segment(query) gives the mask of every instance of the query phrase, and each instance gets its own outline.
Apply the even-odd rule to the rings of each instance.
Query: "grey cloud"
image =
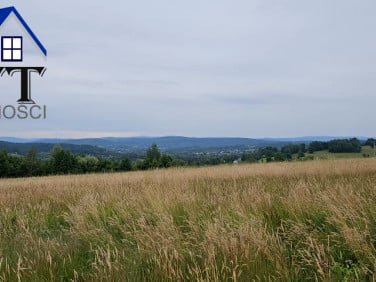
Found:
[[[376,2],[372,0],[356,1],[348,0],[318,1],[284,0],[240,0],[174,1],[170,0],[150,1],[128,1],[84,2],[68,0],[60,2],[5,0],[2,6],[15,5],[49,50],[48,70],[43,80],[33,80],[33,91],[40,100],[51,106],[50,118],[43,123],[21,122],[3,124],[2,135],[15,135],[19,132],[56,132],[56,128],[70,132],[88,131],[93,132],[136,132],[142,135],[241,136],[255,137],[272,136],[325,135],[375,135],[372,127],[365,125],[363,121],[374,114],[373,106],[376,102],[376,40],[374,36]]]

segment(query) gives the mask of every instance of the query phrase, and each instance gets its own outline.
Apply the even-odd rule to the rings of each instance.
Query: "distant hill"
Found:
[[[25,138],[9,137],[0,137],[0,141],[2,141],[14,143],[29,143],[34,142],[38,139]]]
[[[80,145],[88,144],[89,145],[97,146],[118,152],[137,152],[144,151],[153,144],[157,144],[162,151],[175,153],[183,151],[209,151],[227,148],[238,148],[240,149],[263,146],[280,146],[286,143],[286,142],[275,140],[252,139],[246,138],[198,138],[174,136],[167,136],[165,137],[130,137],[118,138],[114,137],[102,138],[76,139],[40,139],[36,142],[43,143],[64,143]]]
[[[39,155],[43,156],[48,155],[56,144],[50,143],[15,143],[0,141],[0,151],[4,150],[11,154],[26,155],[31,148],[35,148]],[[90,145],[80,145],[61,143],[61,145],[64,149],[68,150],[74,154],[80,154],[91,155],[99,157],[116,157],[117,154],[104,148],[99,147]]]

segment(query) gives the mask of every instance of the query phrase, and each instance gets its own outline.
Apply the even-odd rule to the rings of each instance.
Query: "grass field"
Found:
[[[318,281],[371,281],[376,279],[376,158],[363,159],[325,160],[306,162],[280,163],[177,169],[131,173],[0,180],[0,281]]]
[[[312,156],[316,159],[334,159],[353,158],[364,158],[364,156],[370,157],[374,157],[375,152],[371,146],[362,146],[362,149],[360,153],[329,153],[328,150],[320,151],[315,152],[312,154],[307,153],[307,156]]]

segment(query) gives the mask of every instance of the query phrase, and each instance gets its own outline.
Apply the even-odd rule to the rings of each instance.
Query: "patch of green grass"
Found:
[[[44,219],[39,227],[39,236],[45,240],[53,238],[60,238],[63,234],[64,230],[65,230],[69,229],[70,225],[65,219],[64,214],[60,214],[53,211],[51,211],[45,215]]]
[[[188,212],[184,206],[183,204],[179,203],[177,204],[176,204],[172,211],[172,213],[173,221],[177,228],[184,234],[188,234],[190,231],[191,230],[189,224],[189,216]]]
[[[312,156],[316,159],[336,159],[355,158],[364,158],[364,156],[374,157],[374,151],[372,147],[368,146],[362,146],[362,148],[361,152],[357,153],[331,153],[327,150],[319,151],[315,152],[312,154],[305,154],[308,156]]]

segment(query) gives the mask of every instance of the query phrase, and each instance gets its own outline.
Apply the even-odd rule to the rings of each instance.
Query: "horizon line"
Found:
[[[303,140],[305,139],[310,140],[313,138],[356,138],[363,139],[372,138],[371,136],[365,135],[313,135],[301,136],[279,137],[251,137],[229,136],[203,136],[169,135],[140,135],[124,136],[120,135],[98,135],[74,137],[64,136],[55,137],[51,136],[41,136],[37,137],[25,136],[9,136],[0,136],[0,139],[23,139],[25,140],[30,139],[34,140],[43,139],[58,139],[69,140],[92,139],[120,138],[181,138],[204,139],[255,139],[264,140],[277,139],[281,140],[286,139],[298,139]]]

